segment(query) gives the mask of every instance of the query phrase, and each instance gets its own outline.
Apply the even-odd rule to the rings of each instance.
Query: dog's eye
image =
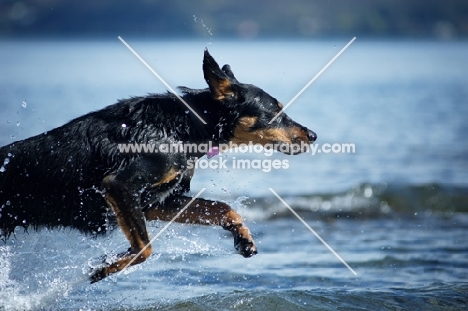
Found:
[[[279,102],[276,103],[275,112],[276,114],[280,112],[283,108],[283,105]]]

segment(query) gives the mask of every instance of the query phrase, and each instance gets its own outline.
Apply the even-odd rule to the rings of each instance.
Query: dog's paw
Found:
[[[253,240],[244,238],[239,236],[236,236],[234,243],[235,248],[239,254],[241,254],[243,257],[248,258],[253,256],[258,253],[257,248]]]

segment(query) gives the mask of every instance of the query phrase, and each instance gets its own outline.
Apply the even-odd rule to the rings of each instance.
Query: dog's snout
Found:
[[[317,138],[317,134],[314,132],[310,130],[306,130],[308,131],[308,138],[311,143],[315,141]]]

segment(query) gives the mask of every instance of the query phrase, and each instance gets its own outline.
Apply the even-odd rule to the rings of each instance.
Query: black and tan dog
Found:
[[[182,88],[184,100],[207,122],[206,126],[173,94],[153,95],[126,99],[98,111],[87,114],[49,132],[4,146],[0,150],[0,162],[4,163],[0,173],[0,236],[6,240],[17,227],[72,227],[91,234],[103,233],[117,223],[129,241],[131,247],[113,263],[93,272],[90,280],[94,282],[123,269],[131,260],[133,264],[141,263],[152,253],[151,246],[147,247],[138,258],[134,258],[150,241],[144,220],[171,220],[192,198],[183,195],[189,191],[193,170],[188,168],[187,161],[204,155],[197,152],[189,153],[121,153],[118,148],[118,143],[160,144],[164,142],[186,142],[223,144],[231,142],[235,143],[274,144],[285,153],[294,154],[292,146],[296,144],[311,144],[316,138],[315,133],[293,121],[283,112],[269,125],[270,120],[283,109],[278,101],[258,87],[238,82],[227,64],[221,69],[209,53],[205,51],[203,66],[204,77],[210,88],[199,90]],[[176,221],[184,223],[218,225],[233,233],[235,249],[246,258],[257,253],[256,245],[241,217],[225,203],[196,198]]]

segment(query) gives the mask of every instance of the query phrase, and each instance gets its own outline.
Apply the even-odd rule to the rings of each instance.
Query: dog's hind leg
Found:
[[[116,215],[117,223],[130,243],[130,249],[125,253],[121,254],[119,259],[115,262],[95,272],[91,277],[92,283],[97,281],[123,269],[133,260],[132,265],[140,263],[146,260],[152,252],[150,244],[142,253],[138,258],[134,258],[149,242],[149,237],[147,233],[146,226],[143,214],[141,210],[138,206],[139,203],[132,190],[128,189],[125,185],[120,182],[118,176],[110,175],[105,178],[103,182],[105,189],[105,198],[108,204]]]
[[[176,178],[179,174],[178,168],[168,165],[161,166],[161,158],[156,166],[154,160],[149,160],[141,158],[123,170],[117,173],[106,176],[103,180],[102,184],[106,201],[115,214],[117,219],[117,223],[130,243],[130,247],[128,251],[120,255],[117,261],[94,272],[90,279],[92,283],[106,277],[111,274],[123,270],[128,264],[133,265],[138,264],[146,260],[152,254],[152,248],[150,244],[150,239],[146,228],[145,217],[140,205],[140,193],[149,183],[158,184],[166,183]],[[142,251],[140,255],[136,257],[139,252]]]
[[[183,223],[199,224],[204,225],[218,225],[231,232],[234,238],[234,245],[239,254],[245,257],[250,257],[257,254],[257,248],[248,228],[244,224],[241,216],[228,205],[222,202],[199,199],[195,199],[188,207],[175,221]],[[169,221],[185,206],[191,201],[190,197],[180,196],[182,197],[168,198],[163,206],[152,207],[145,211],[146,220],[160,220]]]

